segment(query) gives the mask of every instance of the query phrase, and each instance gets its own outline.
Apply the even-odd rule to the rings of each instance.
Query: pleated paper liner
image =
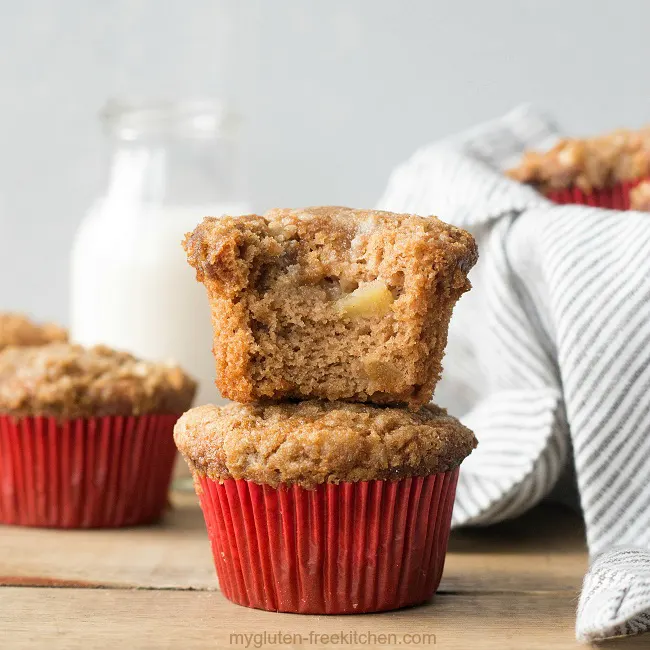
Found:
[[[618,184],[610,188],[600,189],[596,189],[588,193],[574,187],[547,193],[546,197],[558,204],[577,204],[616,210],[630,210],[630,190],[643,181],[650,180],[650,176]]]
[[[169,486],[176,450],[173,440],[173,427],[179,415],[112,416],[62,421],[47,417],[16,418],[0,414],[0,524],[63,528],[98,528],[127,526],[152,522],[160,518],[167,506]]]
[[[390,610],[425,602],[435,593],[441,579],[449,536],[458,469],[422,478],[322,485],[312,491],[297,486],[274,488],[242,480],[228,480],[221,484],[204,477],[199,480],[198,489],[222,593],[234,603],[264,610],[310,614],[347,614]]]

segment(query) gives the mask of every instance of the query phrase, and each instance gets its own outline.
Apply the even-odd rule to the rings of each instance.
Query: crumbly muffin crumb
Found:
[[[308,488],[319,484],[423,476],[454,469],[477,445],[473,433],[439,407],[430,405],[414,411],[397,408],[312,400],[303,402],[268,405],[248,405],[232,404],[222,407],[208,405],[195,408],[184,414],[176,424],[174,435],[177,446],[186,459],[195,477],[206,476],[218,482],[234,477],[272,486],[296,484]]]
[[[54,343],[39,347],[10,347],[0,352],[0,412],[20,417],[42,415],[63,418],[75,418],[112,415],[137,415],[147,413],[181,413],[190,407],[196,390],[196,383],[174,364],[160,364],[142,361],[129,354],[101,346],[86,349],[78,345],[63,343]]]
[[[11,313],[0,313],[0,351],[9,346],[34,346],[43,345],[54,342],[67,342],[67,331],[55,324],[51,323],[37,324],[23,314]]]
[[[471,287],[466,275],[478,258],[475,241],[469,233],[432,217],[336,207],[318,207],[299,209],[275,209],[262,216],[206,218],[183,242],[190,264],[196,269],[197,279],[205,284],[212,309],[217,380],[222,396],[247,404],[262,399],[321,399],[408,405],[414,409],[429,401],[441,371],[449,321],[455,301]]]
[[[529,151],[525,153],[520,164],[505,173],[511,178],[534,186],[543,193],[575,187],[588,193],[596,189],[604,189],[622,182],[632,181],[650,175],[650,126],[637,131],[619,130],[592,138],[563,138],[547,152]]]

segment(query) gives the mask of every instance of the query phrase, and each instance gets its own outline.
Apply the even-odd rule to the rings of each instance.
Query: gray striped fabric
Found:
[[[548,148],[557,138],[557,129],[549,119],[526,105],[500,119],[421,150],[393,173],[379,208],[433,215],[470,230],[477,238],[481,258],[471,277],[475,288],[458,303],[451,327],[443,381],[435,400],[452,408],[477,434],[480,445],[463,465],[454,515],[454,525],[487,524],[517,516],[554,491],[570,500],[569,487],[558,489],[561,479],[574,468],[592,564],[585,579],[577,616],[577,637],[583,641],[641,632],[650,629],[650,334],[650,215],[575,206],[555,206],[531,189],[505,178],[502,171],[517,162],[525,148]]]

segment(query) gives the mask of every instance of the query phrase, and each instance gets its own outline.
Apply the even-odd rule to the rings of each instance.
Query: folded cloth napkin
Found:
[[[443,382],[435,400],[444,404],[444,395],[462,395],[467,412],[461,419],[476,432],[480,445],[462,466],[453,525],[489,524],[519,515],[550,494],[569,466],[575,470],[591,561],[578,608],[576,631],[578,639],[586,641],[650,630],[650,285],[650,215],[577,206],[555,206],[531,188],[506,178],[502,171],[517,163],[524,149],[546,149],[558,139],[558,131],[551,120],[527,105],[499,119],[422,149],[393,173],[379,207],[392,211],[432,214],[471,231],[478,240],[480,259],[471,276],[475,289],[460,300],[452,322]]]

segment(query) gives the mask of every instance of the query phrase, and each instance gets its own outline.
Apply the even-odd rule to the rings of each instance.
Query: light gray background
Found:
[[[331,203],[370,206],[378,199],[391,168],[427,141],[499,114],[526,100],[553,112],[566,130],[582,134],[624,125],[637,126],[649,121],[650,1],[641,0],[233,0],[0,0],[0,309],[19,309],[66,322],[68,309],[68,257],[72,235],[89,204],[102,186],[105,148],[95,115],[108,97],[127,95],[158,97],[221,96],[236,103],[247,119],[246,144],[252,205],[259,210],[274,206]]]

